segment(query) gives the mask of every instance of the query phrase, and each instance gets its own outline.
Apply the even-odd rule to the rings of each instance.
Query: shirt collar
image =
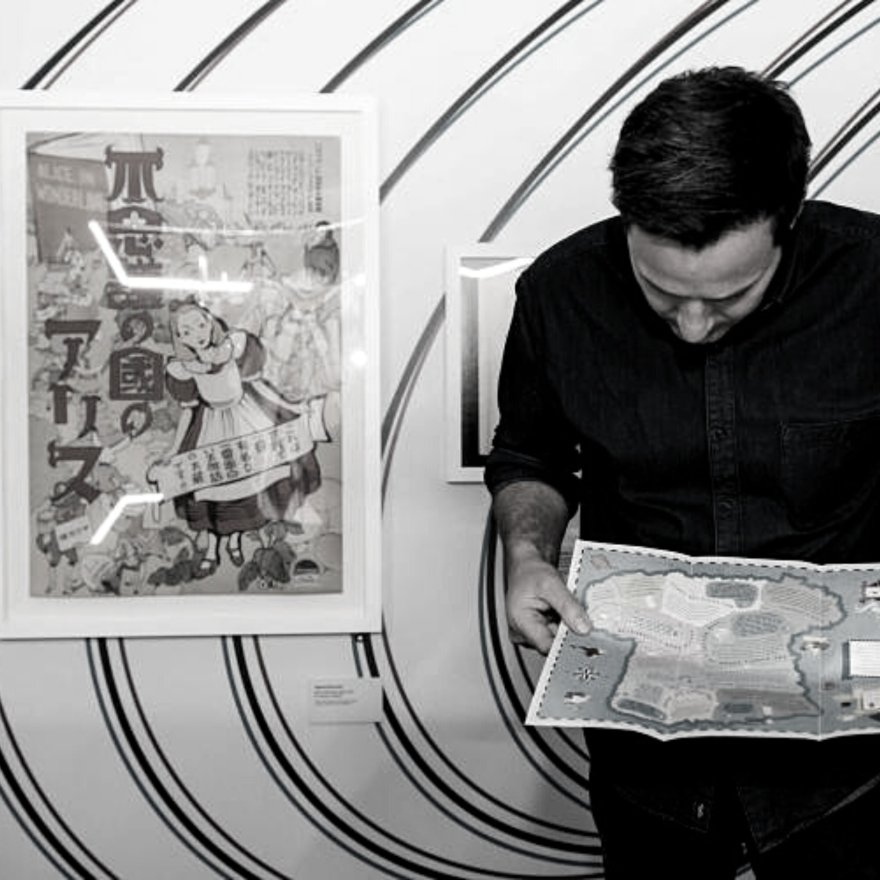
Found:
[[[798,220],[782,245],[782,252],[780,261],[769,284],[757,313],[777,307],[787,300],[795,286],[795,269],[799,262],[798,255],[803,248],[800,222]]]

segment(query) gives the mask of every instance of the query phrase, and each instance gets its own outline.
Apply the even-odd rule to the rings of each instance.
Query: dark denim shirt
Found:
[[[833,562],[880,562],[880,287],[880,216],[815,201],[806,204],[760,306],[713,344],[682,343],[646,302],[632,271],[622,222],[615,217],[578,232],[546,251],[521,275],[499,383],[500,421],[486,468],[486,482],[492,492],[512,481],[539,480],[556,487],[581,514],[581,535],[587,539],[662,548],[700,555],[731,555]],[[712,787],[723,778],[736,784],[757,838],[765,845],[845,800],[880,775],[880,737],[861,736],[820,743],[712,738],[664,745],[643,736],[602,731],[589,736],[594,763],[612,763],[621,787],[652,808],[697,827],[709,823]]]

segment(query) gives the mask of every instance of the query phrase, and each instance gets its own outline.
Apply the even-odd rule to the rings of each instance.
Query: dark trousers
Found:
[[[880,880],[880,790],[875,788],[848,804],[792,834],[765,852],[756,852],[744,815],[732,789],[721,792],[714,809],[708,831],[695,830],[647,811],[609,786],[602,785],[591,792],[593,814],[605,854],[605,877],[609,880],[646,880],[673,877],[677,880],[731,880],[746,864],[750,864],[757,880],[791,880],[798,877],[816,880]]]

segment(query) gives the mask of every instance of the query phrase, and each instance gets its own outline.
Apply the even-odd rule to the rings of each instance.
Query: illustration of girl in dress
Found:
[[[266,356],[258,337],[241,329],[230,329],[202,305],[187,301],[169,306],[173,356],[166,366],[166,385],[171,395],[182,405],[182,415],[172,453],[183,453],[212,444],[232,441],[305,416],[304,408],[285,400],[261,375]],[[241,566],[244,561],[241,546],[242,532],[258,529],[269,522],[288,518],[300,507],[305,497],[321,486],[321,471],[313,450],[298,458],[228,482],[206,486],[175,498],[175,512],[195,531],[207,535],[207,550],[198,565],[197,577],[212,575],[219,564],[221,542],[225,539],[227,554],[234,565]],[[328,440],[326,435],[314,439]]]

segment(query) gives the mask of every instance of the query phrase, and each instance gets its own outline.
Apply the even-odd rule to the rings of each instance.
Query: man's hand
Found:
[[[504,549],[505,575],[507,591],[507,615],[511,637],[514,642],[527,644],[546,654],[550,650],[560,619],[576,632],[584,633],[590,630],[590,623],[583,608],[566,587],[556,567],[560,546],[569,516],[565,500],[559,492],[548,485],[535,481],[509,483],[496,492],[493,501],[493,509]]]
[[[585,633],[592,627],[583,607],[565,586],[555,566],[537,558],[520,562],[508,569],[506,602],[508,623],[511,639],[514,643],[529,645],[544,654],[549,653],[561,618],[574,632]]]

